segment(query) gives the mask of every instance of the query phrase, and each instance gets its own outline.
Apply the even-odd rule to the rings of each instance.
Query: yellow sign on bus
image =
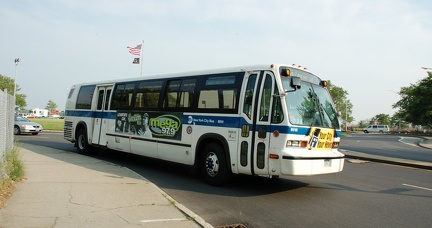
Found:
[[[307,146],[309,150],[313,149],[322,150],[327,149],[331,149],[332,147],[334,136],[334,130],[330,129],[311,128],[311,130],[309,136],[310,138],[308,142],[308,146]]]

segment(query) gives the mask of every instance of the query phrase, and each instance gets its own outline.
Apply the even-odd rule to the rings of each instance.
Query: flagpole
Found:
[[[144,44],[144,40],[142,41],[141,52],[141,61],[140,59],[141,67],[141,78],[143,75],[143,52]]]

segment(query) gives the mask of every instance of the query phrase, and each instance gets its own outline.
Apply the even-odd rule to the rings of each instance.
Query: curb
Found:
[[[347,158],[357,159],[388,164],[403,166],[421,169],[432,170],[432,163],[403,159],[393,158],[381,156],[365,154],[360,152],[350,151],[346,150],[348,151],[341,151],[345,156]]]

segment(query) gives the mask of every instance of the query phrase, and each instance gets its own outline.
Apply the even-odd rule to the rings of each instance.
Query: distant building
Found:
[[[36,109],[32,109],[30,114],[28,114],[38,118],[44,117],[48,117],[49,115],[49,111],[45,109],[44,109],[34,108]]]

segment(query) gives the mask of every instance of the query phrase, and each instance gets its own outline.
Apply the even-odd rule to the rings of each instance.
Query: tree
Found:
[[[391,123],[390,116],[387,114],[379,114],[375,115],[370,122],[370,124],[375,124],[376,121],[378,123],[376,124],[383,125],[390,125],[391,127]]]
[[[432,72],[428,72],[428,77],[425,78],[419,81],[415,84],[411,84],[410,86],[401,88],[399,94],[401,97],[401,99],[393,105],[393,108],[399,108],[397,115],[406,121],[414,124],[415,125],[421,125],[425,126],[432,127],[432,101],[431,97],[432,91]]]
[[[7,89],[8,94],[13,95],[14,92],[15,82],[16,81],[11,78],[6,76],[4,76],[0,74],[0,89],[3,90]],[[20,94],[17,92],[21,90],[18,84],[16,84],[16,92],[17,90],[16,99],[16,105],[19,110],[23,109],[27,106],[26,99],[27,96],[24,94]]]
[[[56,110],[57,106],[56,103],[51,100],[49,100],[45,108],[46,109],[50,111]]]
[[[347,99],[348,92],[342,88],[334,85],[329,80],[327,88],[335,104],[337,110],[341,112],[341,117],[344,121],[349,122],[353,122],[354,120],[353,116],[351,115],[353,106],[351,102]]]

